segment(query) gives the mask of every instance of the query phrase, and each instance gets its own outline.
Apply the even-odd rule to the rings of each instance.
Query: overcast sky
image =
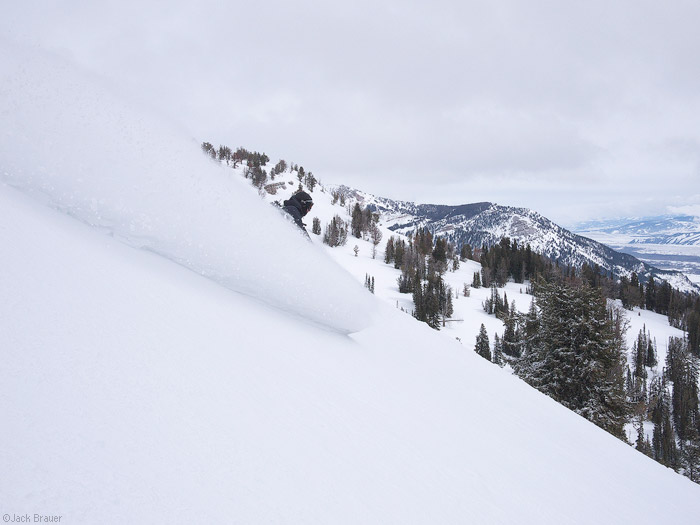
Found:
[[[71,0],[24,0],[4,3],[0,31],[13,40],[28,41],[62,55],[108,79],[166,115],[196,140],[264,151],[275,161],[281,158],[301,164],[326,183],[343,183],[395,199],[451,204],[484,201],[531,208],[565,225],[582,219],[700,210],[700,1],[589,0],[585,2],[547,1],[328,1],[182,2]]]

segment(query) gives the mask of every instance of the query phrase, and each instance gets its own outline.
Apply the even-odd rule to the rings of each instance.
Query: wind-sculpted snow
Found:
[[[184,138],[163,122],[113,94],[101,81],[81,72],[62,60],[2,41],[0,48],[0,113],[3,123],[0,132],[0,180],[132,245],[158,253],[233,290],[249,295],[276,307],[340,331],[351,332],[361,329],[367,322],[370,305],[365,290],[310,243],[272,207],[264,203],[246,181],[201,154],[197,141]],[[333,283],[333,294],[328,286],[318,286],[317,282]]]

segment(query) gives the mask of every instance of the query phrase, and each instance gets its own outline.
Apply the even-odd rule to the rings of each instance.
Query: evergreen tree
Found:
[[[460,260],[465,261],[472,258],[473,257],[472,248],[469,244],[463,244],[460,250]]]
[[[388,240],[385,249],[385,254],[384,261],[387,265],[393,262],[395,253],[394,250],[394,238],[392,235]]]
[[[446,285],[442,279],[438,279],[439,309],[442,319],[442,326],[444,327],[446,323],[446,319],[450,318],[453,314],[452,290],[450,286]]]
[[[678,452],[671,417],[671,402],[665,378],[655,379],[652,383],[650,399],[651,415],[651,419],[654,425],[652,444],[652,451],[654,459],[659,462],[674,469],[678,469]]]
[[[666,366],[669,377],[673,384],[672,393],[672,400],[673,418],[676,432],[681,440],[690,439],[700,423],[700,415],[698,411],[698,384],[699,366],[698,359],[690,353],[685,339],[670,337],[668,346]]]
[[[363,227],[363,217],[362,210],[358,202],[356,202],[353,208],[351,217],[351,234],[357,238],[361,238]]]
[[[435,247],[432,252],[432,256],[434,260],[439,261],[446,262],[447,254],[447,241],[443,238],[437,238],[435,242]]]
[[[404,254],[406,250],[406,242],[402,239],[394,242],[394,268],[401,268],[403,264]]]
[[[480,273],[478,272],[474,272],[473,276],[472,287],[476,289],[481,287],[481,282]]]
[[[323,240],[324,243],[332,247],[335,247],[345,245],[347,241],[347,224],[339,215],[335,215],[325,229]]]
[[[486,330],[485,326],[482,322],[478,336],[476,337],[475,352],[487,360],[491,361],[491,356],[489,340]]]
[[[526,381],[546,394],[620,438],[624,438],[623,428],[627,418],[628,410],[625,397],[623,369],[625,361],[623,351],[617,343],[613,323],[608,319],[605,301],[598,291],[588,286],[577,288],[562,282],[539,285],[537,300],[541,314],[539,318],[540,330],[538,343],[515,364],[516,373]]]
[[[522,344],[523,355],[530,352],[534,346],[538,345],[539,321],[538,313],[534,298],[533,298],[530,305],[529,310],[524,319],[524,330]]]
[[[320,220],[318,217],[314,217],[312,223],[312,233],[319,235],[321,234],[321,225]]]
[[[700,484],[700,434],[697,429],[693,429],[686,440],[682,441],[682,447],[680,456],[681,466],[683,470],[683,474],[689,478],[694,482]]]
[[[655,282],[653,276],[650,276],[646,284],[645,299],[646,308],[650,310],[655,311],[656,307],[656,287]]]
[[[494,336],[493,362],[500,367],[504,367],[503,347],[502,342],[497,333]]]

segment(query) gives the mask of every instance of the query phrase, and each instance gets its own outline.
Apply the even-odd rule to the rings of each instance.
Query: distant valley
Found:
[[[662,269],[683,272],[692,282],[700,283],[700,218],[686,215],[627,218],[581,222],[569,228],[580,235],[591,238],[621,252],[632,255],[649,264]]]

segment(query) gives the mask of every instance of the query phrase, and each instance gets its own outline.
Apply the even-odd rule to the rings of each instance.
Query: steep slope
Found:
[[[3,351],[3,380],[0,384],[0,406],[5,430],[0,457],[2,512],[8,515],[60,515],[65,523],[464,523],[570,523],[655,522],[694,523],[700,509],[697,485],[660,466],[466,349],[377,301],[308,242],[297,243],[298,234],[275,214],[255,193],[244,192],[227,206],[209,184],[218,184],[210,163],[203,157],[165,169],[156,162],[160,152],[169,148],[173,133],[161,139],[142,114],[143,130],[129,135],[135,143],[151,143],[128,167],[145,171],[155,187],[170,188],[157,208],[146,197],[130,203],[121,187],[135,184],[128,174],[110,170],[56,169],[43,165],[52,184],[24,185],[43,170],[37,164],[45,131],[26,122],[21,133],[27,156],[0,157],[0,173],[22,191],[0,184],[0,347]],[[218,223],[197,223],[212,243],[184,250],[184,260],[165,250],[186,225],[161,223],[142,246],[116,228],[106,229],[107,217],[138,228],[140,218],[176,215],[188,197],[201,207],[188,218],[196,223],[212,209],[228,209],[236,231],[230,242],[249,236],[248,250],[202,276],[199,256],[217,248]],[[118,141],[123,131],[104,110],[91,115],[103,133],[91,142],[63,140],[66,158],[78,159],[84,147],[103,153],[105,137]],[[263,279],[273,279],[281,264],[266,252],[270,227],[280,234],[273,241],[288,248],[284,263],[299,273],[299,282],[280,287],[273,300]],[[351,325],[320,314],[335,297],[366,314],[350,336]],[[75,134],[74,121],[58,119],[52,133]],[[77,203],[90,203],[96,222],[86,221]],[[52,85],[22,85],[36,97]],[[64,63],[61,74],[85,81]],[[295,258],[321,268],[300,269]],[[18,131],[3,124],[6,138]],[[88,186],[79,186],[88,173],[93,179]],[[85,193],[65,193],[77,184]],[[37,64],[29,60],[22,68],[31,71]]]
[[[15,248],[4,260],[0,290],[13,301],[3,304],[4,381],[0,387],[0,406],[8,429],[0,462],[4,512],[61,515],[71,523],[133,523],[154,520],[181,523],[208,521],[320,523],[456,523],[468,518],[473,523],[589,523],[619,521],[651,522],[668,516],[678,523],[690,523],[699,509],[696,486],[658,465],[469,352],[395,311],[381,309],[371,326],[349,339],[219,286],[167,260],[125,246],[51,210],[43,209],[4,187],[0,192],[2,223],[21,226],[1,229],[0,245]],[[645,495],[650,492],[665,500],[664,511]]]
[[[369,307],[348,276],[336,270],[318,250],[303,250],[304,238],[287,235],[293,229],[275,209],[246,205],[256,191],[239,177],[202,157],[196,142],[181,136],[147,111],[123,101],[86,72],[75,71],[58,59],[6,43],[0,49],[0,67],[4,74],[0,90],[0,114],[4,115],[0,136],[0,180],[31,194],[86,223],[99,228],[129,244],[158,253],[233,290],[253,296],[283,310],[292,309],[332,329],[350,333],[367,324]],[[312,284],[320,280],[336,283],[338,295],[330,295]],[[248,228],[247,224],[265,224],[263,236]],[[272,255],[290,252],[301,254],[293,258]],[[257,257],[270,257],[267,265],[258,265]],[[289,290],[295,301],[278,293],[281,289]],[[164,173],[181,173],[179,177],[162,177]]]

